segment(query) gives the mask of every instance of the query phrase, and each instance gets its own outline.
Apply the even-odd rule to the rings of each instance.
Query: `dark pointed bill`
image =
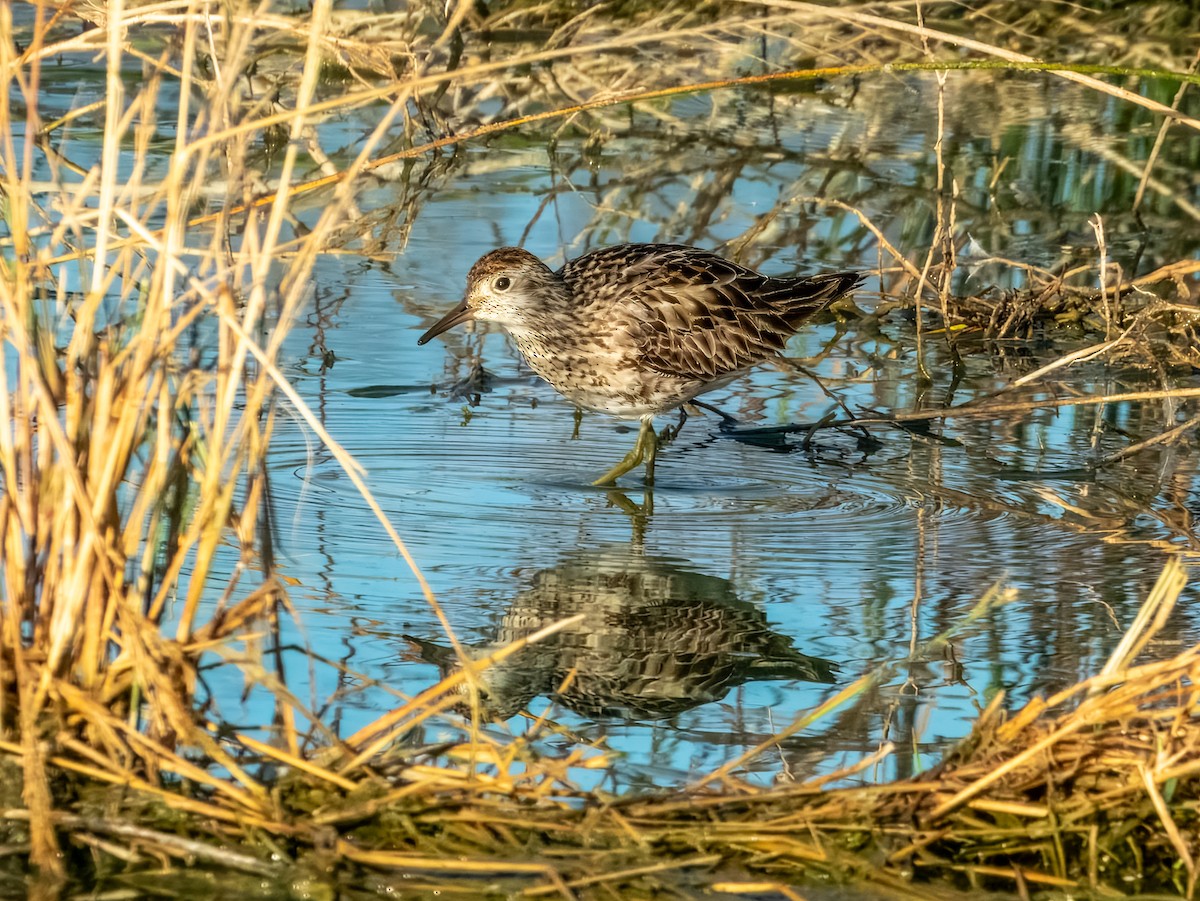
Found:
[[[438,335],[461,323],[474,319],[474,311],[469,307],[465,299],[422,335],[418,340],[418,345],[423,345]]]

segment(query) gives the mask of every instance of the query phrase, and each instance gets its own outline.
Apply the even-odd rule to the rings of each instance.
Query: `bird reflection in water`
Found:
[[[486,716],[506,720],[541,695],[548,695],[572,711],[591,718],[663,719],[724,697],[732,688],[758,680],[797,680],[832,683],[837,666],[828,660],[803,654],[794,648],[791,638],[774,631],[757,605],[739,599],[728,580],[691,571],[677,558],[646,556],[628,548],[575,554],[556,566],[539,572],[502,617],[492,641],[464,648],[476,660],[556,622],[583,613],[583,620],[494,664],[480,674],[480,698]],[[458,666],[452,649],[407,635],[426,661],[437,664],[444,677]]]

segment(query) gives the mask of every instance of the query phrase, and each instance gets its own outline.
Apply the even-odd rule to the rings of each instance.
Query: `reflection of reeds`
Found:
[[[20,54],[9,39],[0,42],[0,151],[9,254],[0,273],[0,366],[3,599],[0,609],[0,749],[19,764],[24,808],[7,807],[5,821],[27,824],[29,860],[51,878],[65,874],[62,833],[107,863],[196,860],[284,880],[303,870],[328,883],[364,881],[408,889],[412,872],[497,882],[568,897],[728,860],[788,877],[806,866],[845,875],[880,857],[838,849],[847,832],[863,843],[889,833],[880,882],[909,865],[1036,884],[1120,885],[1126,836],[1136,833],[1146,885],[1169,885],[1172,860],[1182,861],[1181,886],[1196,882],[1187,830],[1194,793],[1196,652],[1131,670],[1128,659],[1078,689],[1094,692],[1074,710],[1047,716],[1034,704],[1005,724],[991,707],[965,750],[925,778],[861,792],[822,793],[813,784],[771,793],[740,784],[727,772],[705,794],[602,806],[572,784],[577,769],[605,765],[603,752],[574,746],[558,757],[538,756],[526,743],[475,732],[471,741],[413,750],[397,743],[459,700],[462,671],[348,737],[321,734],[266,653],[285,594],[272,565],[265,457],[284,383],[274,361],[318,253],[344,223],[353,176],[388,149],[412,157],[421,130],[444,122],[502,131],[482,110],[501,100],[506,114],[530,111],[602,133],[625,107],[595,95],[614,86],[651,103],[641,81],[668,71],[688,91],[706,64],[743,62],[746,41],[760,39],[795,64],[816,38],[809,16],[692,17],[690,7],[614,25],[589,11],[560,18],[557,7],[537,6],[551,35],[541,50],[490,61],[461,46],[461,27],[525,29],[534,11],[506,8],[479,22],[474,4],[462,2],[432,31],[405,19],[402,40],[373,41],[340,33],[325,2],[307,20],[212,14],[200,4],[94,5],[101,29],[58,37],[67,13],[38,5]],[[104,54],[106,82],[100,159],[79,166],[66,146],[50,144],[39,115],[39,61],[82,50]],[[357,159],[329,179],[340,184],[315,221],[295,229],[290,210],[301,147],[322,161],[311,118],[382,98],[395,101]],[[277,700],[272,740],[233,731],[215,714],[201,671],[216,659]],[[321,62],[341,64],[358,80],[422,59],[401,79],[319,99]],[[182,29],[149,57],[125,45],[124,24]],[[258,76],[281,40],[293,53],[260,109]],[[151,143],[174,131],[174,148],[164,169],[151,179]],[[718,186],[732,183],[749,164],[732,141]],[[661,175],[648,167],[643,181],[621,187],[625,197],[654,197]],[[705,196],[693,241],[717,218],[720,190]],[[126,60],[145,62],[144,84],[126,103]],[[383,147],[388,118],[408,115],[400,147]],[[52,178],[38,182],[33,136],[42,137]],[[169,79],[179,83],[178,109],[163,115],[159,97]],[[864,31],[845,38],[838,50],[880,48]],[[418,178],[405,208],[409,228],[427,185]],[[252,166],[270,164],[275,181],[268,190],[249,177]],[[1194,341],[1191,306],[1178,305],[1181,334]],[[120,786],[95,816],[95,786]],[[216,213],[202,220],[193,206],[217,193]],[[800,184],[762,223],[798,205]],[[1058,770],[1044,764],[1050,758],[1071,764],[1068,795]],[[787,240],[803,247],[808,232],[790,225]],[[849,243],[873,239],[866,218]],[[532,66],[553,59],[572,60],[566,70]],[[1021,843],[1018,870],[1010,865],[1014,835]],[[1181,587],[1171,567],[1166,594]]]

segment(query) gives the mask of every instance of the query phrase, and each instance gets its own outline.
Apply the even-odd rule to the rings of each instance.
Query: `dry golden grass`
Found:
[[[1121,890],[1129,872],[1147,888],[1195,892],[1196,648],[1166,662],[1133,665],[1158,613],[1098,677],[1005,719],[994,703],[969,742],[936,770],[910,783],[832,791],[817,783],[767,790],[743,784],[729,767],[670,799],[602,801],[574,788],[572,769],[607,764],[587,747],[555,760],[473,730],[469,742],[423,756],[398,752],[397,738],[452,706],[475,677],[471,665],[351,736],[325,735],[316,752],[300,736],[315,719],[273,671],[265,651],[288,608],[284,582],[273,567],[265,457],[281,403],[290,404],[341,461],[442,616],[417,567],[347,456],[287,384],[275,361],[289,325],[302,308],[314,260],[346,225],[358,173],[539,120],[563,120],[601,129],[620,105],[748,82],[728,74],[750,38],[777,40],[798,63],[784,78],[869,74],[899,63],[938,69],[938,48],[954,46],[1028,65],[1029,59],[934,28],[894,9],[886,16],[786,2],[637,10],[616,21],[566,3],[496,9],[485,22],[470,1],[365,24],[317,0],[309,16],[270,16],[250,5],[189,2],[36,5],[22,45],[0,40],[0,176],[8,238],[0,268],[0,447],[3,596],[0,600],[0,748],[18,766],[23,798],[0,815],[26,832],[20,849],[50,887],[80,873],[145,872],[161,862],[192,862],[297,886],[411,888],[416,873],[447,892],[497,886],[530,895],[593,896],[724,878],[723,890],[753,894],[812,871],[868,880],[898,895],[937,893],[907,888],[913,871],[959,874],[969,883]],[[1105,266],[1101,228],[1097,289],[1069,288],[1069,272],[1042,273],[1046,296],[951,304],[946,290],[955,255],[951,185],[939,183],[941,233],[921,266],[898,255],[892,287],[941,311],[946,322],[1009,335],[1040,314],[1097,316],[1105,353],[1161,337],[1193,366],[1197,335],[1188,261],[1134,280]],[[231,732],[199,705],[200,659],[213,653],[276,696],[276,740]],[[51,123],[39,116],[40,62],[62,54],[95,54],[107,67],[104,103]],[[325,116],[385,99],[390,105],[350,166],[329,165],[313,125]],[[49,138],[83,115],[104,116],[98,164],[81,170]],[[486,60],[462,33],[543,27],[541,49]],[[1045,68],[1195,129],[1200,123],[1059,62]],[[329,200],[312,228],[291,229],[288,204],[318,188]],[[159,127],[176,135],[165,171],[148,178],[149,146]],[[270,189],[255,181],[249,162],[271,141],[281,148]],[[1170,563],[1149,610],[1167,610],[1183,584],[1180,566]],[[1177,279],[1181,297],[1122,306],[1143,285]],[[323,179],[296,183],[302,152],[327,170]],[[1186,65],[1159,46],[1126,62]],[[135,95],[126,94],[126,66],[139,59],[146,73]],[[130,44],[128,28],[159,36],[153,53]],[[179,108],[166,111],[159,99],[167,81],[178,81]],[[456,134],[425,141],[417,136],[449,120]],[[0,34],[14,34],[13,6],[1,5]],[[493,98],[506,100],[503,118],[478,112]],[[287,774],[276,782],[256,776],[265,761]],[[43,155],[53,174],[49,188],[34,177]],[[329,89],[331,66],[344,74],[349,89]],[[554,79],[537,63],[570,60]],[[401,146],[387,144],[393,122],[404,124]],[[1000,403],[957,414],[996,415]],[[74,15],[99,25],[79,33]],[[89,863],[61,853],[84,847]],[[680,47],[705,51],[681,62]]]

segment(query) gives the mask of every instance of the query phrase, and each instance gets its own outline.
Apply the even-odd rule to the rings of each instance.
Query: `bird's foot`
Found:
[[[591,483],[595,487],[613,487],[616,483],[616,479],[624,475],[636,467],[643,459],[641,450],[636,446],[621,461],[600,477]]]
[[[680,413],[678,421],[674,426],[665,426],[658,436],[658,445],[664,445],[668,444],[675,439],[681,430],[688,417],[686,406],[681,406],[679,409]]]
[[[646,468],[645,483],[653,486],[654,474],[654,464],[658,443],[658,438],[650,420],[644,420],[634,447],[621,461],[591,484],[595,487],[610,487],[615,485],[616,479],[624,475],[644,461]]]

